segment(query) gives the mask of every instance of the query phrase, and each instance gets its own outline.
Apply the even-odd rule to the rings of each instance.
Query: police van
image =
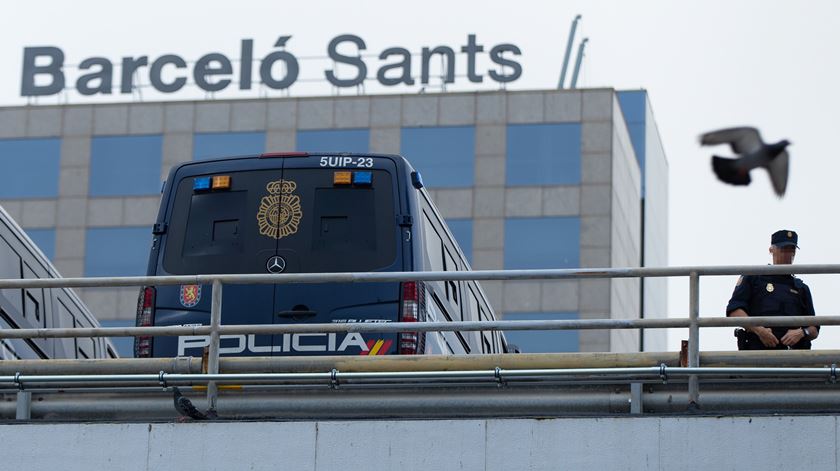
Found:
[[[471,270],[460,248],[424,188],[421,177],[401,155],[329,154],[286,152],[189,162],[173,167],[165,183],[148,266],[148,275],[437,271],[464,271]],[[408,282],[251,285],[225,284],[222,300],[222,324],[382,323],[386,322],[494,320],[494,314],[479,283],[472,281],[421,282]],[[490,332],[312,333],[268,335],[222,335],[220,353],[227,356],[445,354],[501,353],[508,350],[503,334]],[[212,285],[144,286],[138,301],[137,326],[178,326],[209,325]],[[200,356],[210,340],[205,336],[159,337],[135,337],[135,357]]]
[[[0,289],[0,329],[79,328],[100,327],[99,323],[71,288],[25,288],[21,289]],[[45,255],[1,206],[0,209],[0,279],[34,279],[57,278],[61,276]],[[0,360],[67,358],[89,359],[98,358],[114,358],[118,356],[113,344],[105,338],[34,338],[30,339],[0,339]]]

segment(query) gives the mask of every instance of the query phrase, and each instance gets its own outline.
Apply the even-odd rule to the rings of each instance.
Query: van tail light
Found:
[[[400,318],[400,322],[426,322],[425,287],[424,282],[404,282],[401,284],[402,292],[402,298]],[[415,332],[402,332],[398,334],[399,354],[405,355],[422,354],[424,351],[426,332]]]
[[[136,319],[136,327],[149,327],[153,326],[154,320],[154,311],[156,291],[154,287],[143,287],[140,292],[138,300]],[[152,336],[136,336],[134,344],[134,354],[136,358],[147,358],[152,356]]]

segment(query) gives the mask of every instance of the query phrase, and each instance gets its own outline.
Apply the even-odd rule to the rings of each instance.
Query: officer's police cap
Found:
[[[772,234],[771,239],[771,245],[779,247],[792,246],[799,248],[797,244],[798,242],[798,236],[795,231],[787,230],[780,230]]]

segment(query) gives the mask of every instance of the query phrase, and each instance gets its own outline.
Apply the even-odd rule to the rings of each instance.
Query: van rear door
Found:
[[[284,264],[283,273],[308,273],[398,271],[403,270],[399,226],[396,219],[400,211],[399,184],[395,163],[390,158],[355,156],[313,156],[303,159],[285,159],[283,178],[288,194],[284,193],[280,213],[297,215],[300,221],[294,226],[281,224],[277,241],[277,254]],[[399,316],[400,283],[320,283],[316,284],[278,284],[275,288],[274,324],[391,322],[397,321]],[[397,352],[396,334],[353,333],[349,334],[316,334],[277,335],[273,345],[282,347],[281,355],[328,355],[345,354],[381,355]]]
[[[185,172],[176,183],[174,199],[168,219],[169,226],[162,247],[161,265],[164,273],[179,275],[196,274],[229,274],[266,273],[266,261],[276,254],[276,240],[260,234],[270,230],[258,223],[263,194],[268,186],[282,178],[281,162],[274,162],[278,168],[238,171],[209,163],[186,166]],[[157,286],[155,325],[208,325],[211,305],[211,285]],[[222,324],[271,324],[274,310],[274,287],[270,285],[247,285],[225,284],[222,298]],[[164,357],[179,355],[200,356],[209,339],[201,336],[183,336],[178,338],[155,337],[153,351],[155,356]],[[230,335],[222,337],[221,352],[228,355],[267,355],[260,349],[271,345],[271,336]],[[212,189],[212,176],[229,176],[230,188]],[[211,179],[210,189],[202,187],[207,178]],[[269,224],[276,224],[276,217],[268,215]]]
[[[401,206],[396,163],[386,157],[310,157],[239,159],[186,165],[173,182],[174,199],[167,219],[169,226],[162,241],[159,274],[276,273],[321,273],[404,270],[398,218]],[[236,285],[226,283],[222,299],[222,324],[249,324],[393,322],[399,318],[400,283]],[[310,334],[222,336],[221,355],[290,355],[383,354],[396,352],[396,334]],[[155,325],[209,325],[211,286],[196,286],[159,286],[156,298]],[[200,355],[209,340],[204,336],[155,337],[153,356]],[[196,180],[216,176],[230,176],[230,188],[202,189]]]

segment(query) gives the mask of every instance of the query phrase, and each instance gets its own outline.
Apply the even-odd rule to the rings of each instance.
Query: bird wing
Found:
[[[713,170],[721,181],[734,185],[746,185],[750,184],[751,180],[749,173],[749,169],[739,165],[739,159],[735,159],[725,158],[717,156],[713,156],[712,161]]]
[[[207,416],[196,408],[187,397],[181,397],[178,402],[176,408],[178,412],[185,416],[198,420],[206,420]]]
[[[198,420],[206,420],[208,417],[196,408],[187,397],[183,396],[179,389],[177,387],[173,387],[174,408],[183,416],[192,418]]]
[[[786,151],[781,151],[767,166],[767,168],[775,193],[780,197],[784,195],[786,189],[786,185],[788,177],[789,155]]]
[[[734,128],[722,129],[705,133],[700,136],[700,144],[706,145],[729,144],[736,154],[750,153],[760,149],[764,145],[758,130],[752,127],[736,127]]]

